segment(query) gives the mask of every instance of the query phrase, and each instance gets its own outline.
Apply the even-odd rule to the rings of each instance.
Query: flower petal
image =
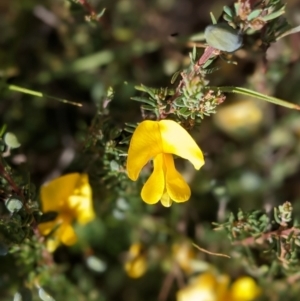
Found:
[[[73,192],[68,199],[68,203],[69,207],[75,211],[73,214],[76,215],[75,217],[80,224],[85,224],[89,222],[95,218],[95,214],[93,209],[92,200],[92,190],[88,180],[88,175],[86,174],[81,174],[80,177],[77,182],[76,187]]]
[[[44,236],[48,235],[55,227],[59,222],[56,220],[54,221],[53,221],[41,223],[38,226],[38,228],[41,234]]]
[[[176,202],[184,202],[188,200],[190,198],[191,192],[190,188],[181,175],[175,168],[173,156],[168,154],[164,154],[163,156],[166,167],[166,188],[167,192],[171,199],[175,201]]]
[[[161,198],[165,189],[165,169],[163,160],[163,156],[164,155],[160,154],[153,159],[154,167],[153,172],[144,185],[141,192],[141,196],[144,201],[149,204],[154,204],[158,202]]]
[[[190,161],[198,171],[204,164],[204,158],[202,152],[196,143],[186,130],[176,122],[172,120],[160,120],[159,123],[159,129],[160,129],[163,153],[167,153],[174,154]]]
[[[128,175],[131,180],[136,181],[138,177],[141,170],[149,160],[156,156],[157,154],[162,153],[162,144],[159,123],[156,121],[151,121],[147,120],[140,123],[135,130],[131,139],[129,148],[128,152],[127,165],[127,169]]]
[[[165,191],[166,192],[162,195],[161,200],[161,202],[164,207],[169,207],[171,206],[173,201],[172,200],[167,192]]]
[[[69,223],[63,223],[58,230],[59,232],[61,242],[68,246],[75,244],[77,240],[77,237],[73,228]]]
[[[80,178],[80,173],[72,173],[60,177],[55,179],[48,183],[42,186],[40,194],[43,208],[43,212],[52,211],[60,211],[66,202],[68,198],[73,192],[75,188],[76,184]]]

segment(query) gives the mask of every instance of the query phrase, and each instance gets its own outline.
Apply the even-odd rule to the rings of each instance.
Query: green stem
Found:
[[[216,92],[219,91],[225,93],[233,93],[250,96],[259,99],[276,104],[290,109],[300,110],[300,106],[296,104],[270,96],[261,93],[248,89],[240,87],[232,87],[228,86],[220,87],[213,87],[211,86],[208,88]]]
[[[48,95],[40,92],[24,88],[14,85],[9,85],[7,86],[8,90],[15,91],[39,97],[47,97],[47,98],[56,100],[64,103],[73,105],[81,107],[83,105],[80,103],[74,102],[59,98]]]

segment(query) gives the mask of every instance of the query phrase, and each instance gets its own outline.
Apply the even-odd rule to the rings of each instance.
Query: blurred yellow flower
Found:
[[[237,279],[232,285],[230,289],[230,301],[249,301],[253,300],[258,296],[260,295],[261,291],[261,290],[257,285],[255,281],[250,277],[245,276]]]
[[[172,249],[173,257],[174,259],[183,271],[188,274],[192,272],[192,263],[194,259],[195,261],[196,255],[196,254],[193,247],[192,246],[190,242],[184,241],[185,242],[176,243],[172,245]]]
[[[250,301],[254,300],[259,296],[261,291],[253,279],[249,277],[243,277],[239,278],[229,287],[230,278],[226,275],[216,275],[210,272],[206,272],[197,277],[193,282],[177,292],[177,301]]]
[[[217,126],[223,131],[229,135],[236,137],[241,137],[248,136],[256,131],[261,125],[263,121],[263,109],[262,104],[258,102],[254,99],[241,99],[227,105],[220,106],[217,112],[214,116],[214,120]]]
[[[196,143],[186,130],[177,123],[171,120],[151,121],[147,120],[140,123],[133,134],[128,151],[127,168],[128,175],[131,180],[136,181],[142,168],[146,165],[149,160],[153,159],[154,171],[146,182],[141,192],[141,196],[144,201],[149,204],[154,204],[161,200],[162,205],[166,207],[171,206],[172,201],[179,202],[186,202],[190,197],[191,192],[189,187],[182,176],[176,169],[174,163],[173,154],[174,154],[190,161],[198,171],[203,166],[204,160],[202,152]]]
[[[95,214],[92,205],[92,191],[89,183],[87,174],[71,173],[55,179],[41,187],[40,196],[42,204],[43,213],[50,212],[57,212],[58,214],[55,220],[39,224],[39,230],[42,235],[49,235],[53,230],[53,233],[47,241],[47,247],[50,252],[54,251],[60,243],[70,246],[76,242],[77,238],[71,223],[76,220],[81,224],[86,224],[95,218]]]
[[[202,274],[195,279],[192,283],[177,292],[177,301],[223,301],[225,300],[227,288],[230,280],[226,275],[217,276],[212,273],[207,272]]]
[[[133,243],[135,244],[132,244],[129,250],[127,260],[126,260],[124,268],[128,276],[132,278],[138,278],[142,276],[143,276],[147,269],[147,263],[144,249],[142,244],[138,243]]]

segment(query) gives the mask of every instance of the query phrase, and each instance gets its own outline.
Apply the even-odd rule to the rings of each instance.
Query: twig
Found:
[[[230,256],[225,254],[219,253],[215,253],[202,248],[197,245],[193,243],[192,244],[193,246],[199,250],[203,252],[211,255],[218,256],[222,257],[231,258]]]
[[[237,245],[242,245],[246,246],[251,245],[257,242],[257,240],[261,240],[262,241],[267,240],[273,236],[277,236],[287,238],[291,232],[294,232],[296,236],[300,234],[300,229],[293,227],[292,228],[281,230],[283,229],[280,229],[273,231],[268,232],[263,234],[259,237],[249,237],[244,239],[240,241],[236,241],[232,244]]]

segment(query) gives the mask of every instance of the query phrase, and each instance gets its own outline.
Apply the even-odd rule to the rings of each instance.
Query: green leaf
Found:
[[[5,123],[4,126],[3,124],[0,130],[0,137],[2,137],[2,136],[6,130],[7,126]]]
[[[100,13],[97,14],[97,19],[100,19],[104,14],[106,10],[106,8],[103,8]]]
[[[19,142],[17,138],[13,133],[9,132],[7,132],[4,137],[4,141],[7,146],[11,148],[16,148],[20,147],[21,144]]]
[[[11,85],[7,86],[8,90],[15,91],[34,96],[43,98],[44,97],[62,102],[64,103],[73,105],[81,107],[82,105],[82,104],[74,102],[68,100],[55,97],[49,95],[36,91],[24,88],[14,85]]]
[[[269,21],[277,18],[285,13],[285,6],[284,6],[279,10],[274,12],[263,17],[261,18],[265,21]]]
[[[132,101],[133,100],[147,104],[153,107],[155,107],[156,106],[154,102],[152,101],[154,100],[149,100],[149,99],[142,97],[138,97],[138,96],[136,97],[131,97]]]
[[[297,26],[293,28],[289,29],[283,33],[279,35],[276,39],[276,41],[277,41],[282,38],[289,35],[300,32],[300,25]]]
[[[174,83],[178,77],[178,76],[180,73],[180,71],[178,71],[174,73],[171,79],[171,84],[175,84]]]
[[[247,20],[251,21],[251,20],[256,18],[261,14],[262,10],[263,9],[258,9],[254,10],[248,15]]]
[[[212,12],[210,12],[210,16],[213,24],[217,24],[217,21],[215,17]]]
[[[38,291],[39,296],[41,300],[46,301],[55,301],[55,299],[51,296],[41,287],[40,287]]]
[[[270,96],[261,93],[248,89],[240,87],[214,87],[210,86],[209,89],[213,90],[216,92],[220,91],[226,93],[233,93],[250,96],[262,100],[272,103],[291,109],[300,110],[300,106],[296,104],[280,99]]]
[[[231,17],[231,19],[234,15],[233,12],[230,7],[225,5],[223,8],[223,10],[226,14],[227,15]]]

